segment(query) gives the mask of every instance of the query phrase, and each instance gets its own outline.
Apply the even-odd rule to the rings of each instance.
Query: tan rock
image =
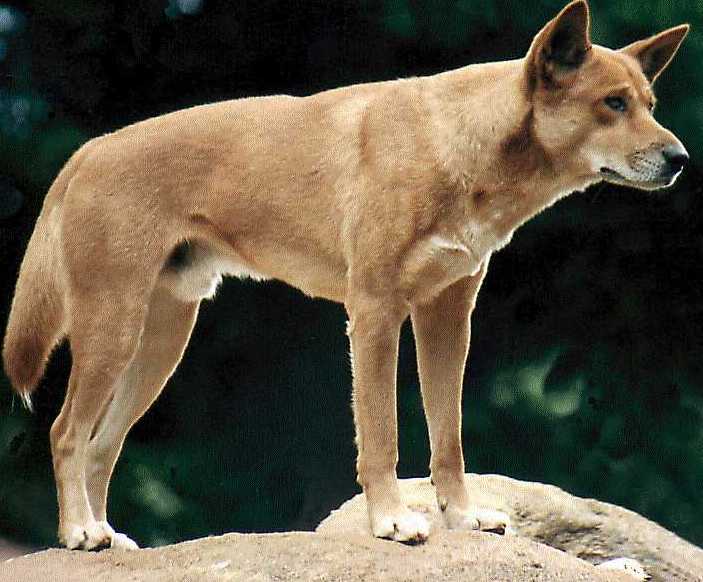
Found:
[[[632,512],[608,504],[573,497],[555,487],[494,476],[467,476],[478,504],[510,513],[517,535],[505,536],[482,532],[452,532],[445,530],[435,507],[434,492],[427,479],[404,480],[400,483],[411,506],[427,515],[434,525],[430,541],[414,547],[372,538],[368,532],[363,496],[354,497],[320,524],[317,531],[274,534],[231,534],[134,552],[107,550],[95,554],[53,549],[0,563],[0,581],[41,580],[64,582],[87,579],[114,582],[125,580],[157,582],[164,581],[222,581],[265,582],[279,580],[362,582],[382,581],[565,582],[632,582],[636,579],[625,572],[594,568],[593,564],[621,557],[638,558],[655,581],[697,581],[703,571],[703,551]]]
[[[687,542],[653,522],[633,512],[617,506],[595,500],[575,497],[554,486],[520,481],[501,476],[467,474],[467,481],[476,505],[504,511],[511,516],[513,528],[518,537],[532,540],[566,552],[594,564],[618,558],[630,558],[638,561],[653,581],[683,581],[690,582],[703,580],[703,550]],[[352,531],[358,533],[367,530],[363,496],[359,495],[344,504],[318,526],[317,531],[326,535]],[[413,509],[420,511],[430,520],[435,531],[443,526],[435,501],[434,491],[428,479],[410,479],[400,481],[403,495]]]

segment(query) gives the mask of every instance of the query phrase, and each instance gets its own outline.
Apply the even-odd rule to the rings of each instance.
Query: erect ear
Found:
[[[622,48],[621,52],[629,55],[638,60],[646,77],[652,84],[671,61],[688,33],[690,27],[687,23],[664,31],[647,39],[641,40]]]
[[[561,78],[577,69],[585,60],[587,54],[591,47],[590,34],[590,18],[588,5],[585,0],[576,0],[567,5],[554,19],[547,23],[534,39],[527,56],[527,74],[532,86],[540,79],[549,84],[558,84]]]

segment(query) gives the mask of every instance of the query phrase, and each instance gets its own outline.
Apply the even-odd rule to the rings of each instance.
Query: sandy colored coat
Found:
[[[107,485],[127,432],[157,396],[183,355],[201,300],[213,294],[222,274],[280,279],[311,295],[344,303],[348,313],[354,380],[354,405],[358,451],[358,479],[366,494],[372,533],[401,541],[422,540],[429,534],[426,520],[403,505],[396,480],[397,446],[395,387],[400,324],[411,314],[432,451],[431,469],[440,508],[449,527],[505,530],[509,517],[473,507],[463,479],[460,394],[469,342],[470,315],[491,254],[507,243],[518,226],[563,196],[604,179],[647,189],[672,184],[686,159],[682,144],[652,118],[652,82],[674,55],[688,28],[680,26],[618,52],[590,44],[587,3],[572,2],[537,35],[525,59],[471,66],[433,76],[346,87],[303,98],[279,96],[238,100],[197,107],[150,119],[88,142],[70,159],[50,189],[22,265],[4,347],[5,370],[27,402],[52,348],[61,337],[69,336],[74,360],[66,400],[50,432],[60,511],[59,537],[68,547],[88,549],[106,544],[129,548],[136,544],[107,525],[106,512]]]

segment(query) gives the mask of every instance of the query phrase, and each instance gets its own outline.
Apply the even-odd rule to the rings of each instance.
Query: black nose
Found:
[[[686,150],[681,145],[675,144],[677,145],[668,145],[662,150],[662,154],[668,164],[671,175],[676,174],[681,171],[689,160],[689,156]]]

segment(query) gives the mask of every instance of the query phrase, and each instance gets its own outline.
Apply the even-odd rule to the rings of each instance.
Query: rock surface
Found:
[[[477,504],[510,513],[516,535],[504,536],[480,532],[451,532],[444,529],[436,509],[433,489],[426,478],[401,481],[406,499],[415,510],[425,513],[434,525],[430,541],[420,546],[409,546],[372,538],[369,534],[363,497],[357,496],[332,513],[315,531],[275,534],[231,534],[135,552],[103,551],[95,554],[52,549],[0,563],[0,581],[51,580],[58,582],[91,579],[109,582],[125,580],[171,581],[205,581],[236,580],[249,581],[296,580],[337,581],[465,580],[493,582],[532,581],[590,581],[633,582],[636,578],[622,572],[601,569],[593,566],[615,557],[637,558],[654,581],[703,581],[703,551],[634,513],[608,504],[574,497],[554,487],[495,476],[467,476]]]
[[[33,548],[16,544],[7,540],[0,538],[0,563],[8,559],[26,554],[33,550]]]
[[[632,558],[640,562],[653,581],[703,581],[703,551],[656,524],[629,510],[596,500],[575,497],[554,486],[520,481],[501,476],[467,474],[467,481],[475,505],[505,511],[511,517],[513,529],[519,538],[526,538],[561,550],[595,565],[613,559],[623,557]],[[326,535],[367,531],[365,509],[363,496],[359,495],[345,503],[318,526],[317,531]],[[433,488],[427,479],[408,479],[401,482],[404,499],[412,509],[422,512],[431,520],[434,531],[442,527],[436,506]]]

